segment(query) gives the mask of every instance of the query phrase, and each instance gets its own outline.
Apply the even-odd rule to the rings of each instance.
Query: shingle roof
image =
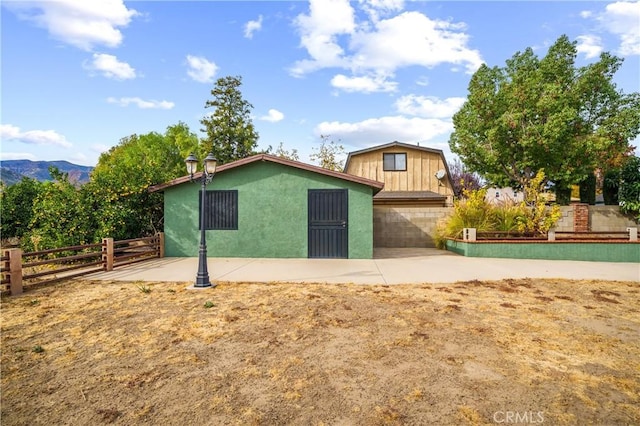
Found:
[[[382,190],[384,183],[341,172],[334,171],[326,169],[320,167],[267,154],[256,155],[218,166],[216,170],[216,174],[252,163],[260,161],[266,161],[316,173],[340,179],[365,185],[373,188],[373,195]],[[188,175],[167,182],[149,187],[149,192],[157,192],[178,185],[189,182],[192,178]],[[197,172],[193,178],[198,179],[202,176],[202,172]]]

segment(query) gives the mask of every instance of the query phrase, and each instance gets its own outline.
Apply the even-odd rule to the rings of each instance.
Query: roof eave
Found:
[[[381,191],[384,187],[384,183],[341,172],[326,169],[316,166],[267,154],[258,154],[253,156],[244,158],[236,161],[218,166],[216,173],[235,168],[240,166],[258,161],[267,161],[321,174],[365,185],[371,187],[374,195]],[[192,178],[188,175],[164,183],[152,186],[148,188],[148,192],[158,192],[174,186],[189,182]],[[202,172],[193,174],[193,180],[198,180],[202,176]]]

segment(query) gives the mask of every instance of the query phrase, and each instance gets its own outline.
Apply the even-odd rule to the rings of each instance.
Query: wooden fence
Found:
[[[154,258],[164,257],[164,233],[159,233],[154,236],[127,240],[115,241],[111,238],[105,238],[101,243],[73,246],[55,249],[24,253],[18,248],[3,250],[0,259],[0,270],[2,278],[0,282],[0,291],[3,295],[8,293],[12,295],[21,294],[24,286],[49,283],[103,271],[110,271],[115,268]]]

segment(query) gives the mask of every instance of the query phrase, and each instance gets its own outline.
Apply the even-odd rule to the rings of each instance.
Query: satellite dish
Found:
[[[445,170],[441,169],[435,173],[435,177],[439,180],[441,180],[445,177],[446,173]]]

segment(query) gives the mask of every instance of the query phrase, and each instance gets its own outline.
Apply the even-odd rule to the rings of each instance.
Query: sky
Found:
[[[181,121],[202,137],[200,120],[210,111],[204,107],[219,77],[242,76],[241,95],[254,106],[250,114],[259,136],[259,150],[282,143],[285,149],[296,149],[304,162],[320,146],[322,134],[343,145],[347,152],[396,141],[443,150],[448,162],[454,159],[447,142],[453,129],[452,117],[465,101],[469,79],[481,64],[504,66],[507,59],[530,46],[540,58],[563,33],[578,43],[578,67],[598,60],[599,54],[605,50],[625,59],[614,80],[624,93],[640,92],[640,2],[624,1],[445,1],[361,0],[253,1],[0,0],[1,40],[0,159],[61,160],[95,167],[100,155],[129,135],[163,131]]]

